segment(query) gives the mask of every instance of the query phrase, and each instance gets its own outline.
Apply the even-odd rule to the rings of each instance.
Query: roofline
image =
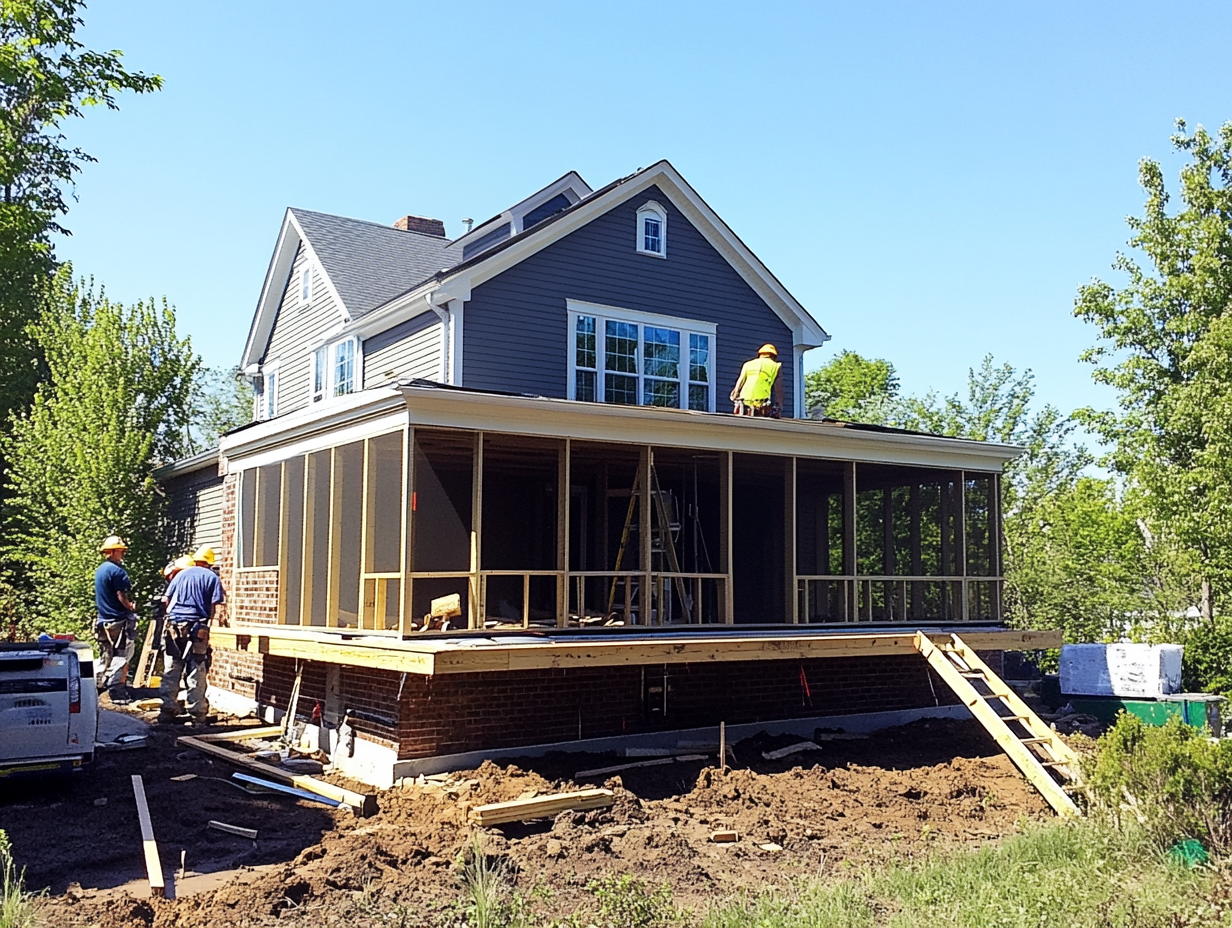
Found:
[[[341,400],[269,420],[223,439],[221,452],[225,458],[275,460],[303,451],[338,444],[404,425],[472,430],[578,440],[776,455],[794,455],[808,458],[987,472],[997,472],[1024,450],[1020,446],[898,431],[873,431],[810,419],[766,419],[650,407],[629,407],[516,394],[502,394],[446,387],[423,381],[404,381],[395,385],[353,394]]]
[[[204,469],[211,465],[217,466],[220,456],[219,447],[215,447],[159,466],[153,469],[152,476],[158,481]]]
[[[665,158],[634,174],[621,178],[524,232],[515,235],[467,261],[436,273],[364,315],[362,328],[375,332],[401,321],[406,310],[425,297],[436,306],[452,300],[469,300],[471,289],[539,251],[641,191],[666,179],[665,195],[680,209],[753,289],[759,293],[793,331],[794,347],[815,348],[830,340],[830,336],[810,314]],[[718,243],[706,234],[706,225],[717,232]],[[441,290],[439,297],[432,296],[432,290]]]

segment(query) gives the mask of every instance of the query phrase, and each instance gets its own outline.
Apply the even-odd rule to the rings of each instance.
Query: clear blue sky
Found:
[[[1076,287],[1108,269],[1127,237],[1124,216],[1141,210],[1136,164],[1143,155],[1163,159],[1174,184],[1178,164],[1167,143],[1176,116],[1213,128],[1232,118],[1232,4],[1221,3],[508,3],[137,2],[97,0],[85,12],[84,40],[92,47],[123,49],[129,67],[163,75],[166,89],[149,97],[124,96],[120,112],[95,111],[67,127],[70,139],[100,159],[83,172],[60,254],[122,301],[166,294],[209,365],[229,366],[238,360],[285,206],[296,206],[389,223],[406,212],[443,219],[452,237],[467,216],[483,220],[572,168],[596,187],[664,157],[669,159],[828,330],[833,341],[808,356],[810,370],[843,348],[892,360],[907,391],[954,391],[985,352],[1037,373],[1039,397],[1065,409],[1111,403],[1076,358],[1094,333],[1070,315]]]

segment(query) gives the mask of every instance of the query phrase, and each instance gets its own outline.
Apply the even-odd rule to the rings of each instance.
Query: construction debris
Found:
[[[577,791],[482,805],[470,809],[468,817],[471,822],[483,826],[487,826],[552,816],[564,811],[584,811],[611,806],[614,802],[614,792],[607,789],[589,789]]]
[[[265,780],[239,772],[232,774],[233,779],[259,788],[263,790],[291,796],[303,800],[321,803],[336,808],[342,804],[341,800],[285,785],[281,783]]]
[[[574,779],[578,780],[591,777],[605,775],[635,768],[655,766],[674,763],[674,758],[670,757],[657,758],[579,771],[574,774]]]
[[[795,754],[810,751],[817,751],[821,750],[820,746],[811,741],[805,741],[778,749],[764,752],[762,752],[762,757],[767,760],[777,760]]]
[[[736,831],[728,830],[719,830],[711,833],[710,837],[710,841],[714,843],[734,843],[739,841],[739,836]]]
[[[131,781],[137,808],[142,839],[144,856],[151,896],[163,897],[165,893],[165,882],[157,846],[154,835],[142,777],[138,775],[131,775]]]
[[[256,830],[228,824],[215,820],[210,820],[207,826],[211,829],[256,841],[259,832]]]

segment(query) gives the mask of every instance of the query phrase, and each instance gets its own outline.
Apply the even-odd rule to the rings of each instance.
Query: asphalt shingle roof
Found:
[[[401,230],[376,223],[299,209],[291,209],[325,271],[333,283],[352,318],[358,318],[456,262],[457,258],[446,252],[447,239],[422,233]]]

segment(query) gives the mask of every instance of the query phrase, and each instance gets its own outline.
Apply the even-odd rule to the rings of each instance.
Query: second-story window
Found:
[[[308,306],[311,301],[311,266],[306,266],[300,271],[299,288],[299,302],[300,306]]]
[[[347,339],[334,345],[334,362],[333,395],[337,396],[353,392],[355,388],[355,339]]]
[[[658,257],[666,257],[667,214],[665,208],[651,199],[637,209],[637,232],[636,249],[638,253]]]
[[[713,390],[714,326],[706,323],[569,301],[571,338],[569,399],[624,405],[641,405],[713,411]]]
[[[315,403],[325,399],[355,392],[360,386],[360,363],[357,338],[351,337],[316,349],[309,358],[309,374],[311,390],[311,402]]]
[[[272,418],[276,415],[277,407],[277,396],[278,376],[276,371],[269,371],[265,377],[264,391],[263,395],[264,401],[264,418]]]

